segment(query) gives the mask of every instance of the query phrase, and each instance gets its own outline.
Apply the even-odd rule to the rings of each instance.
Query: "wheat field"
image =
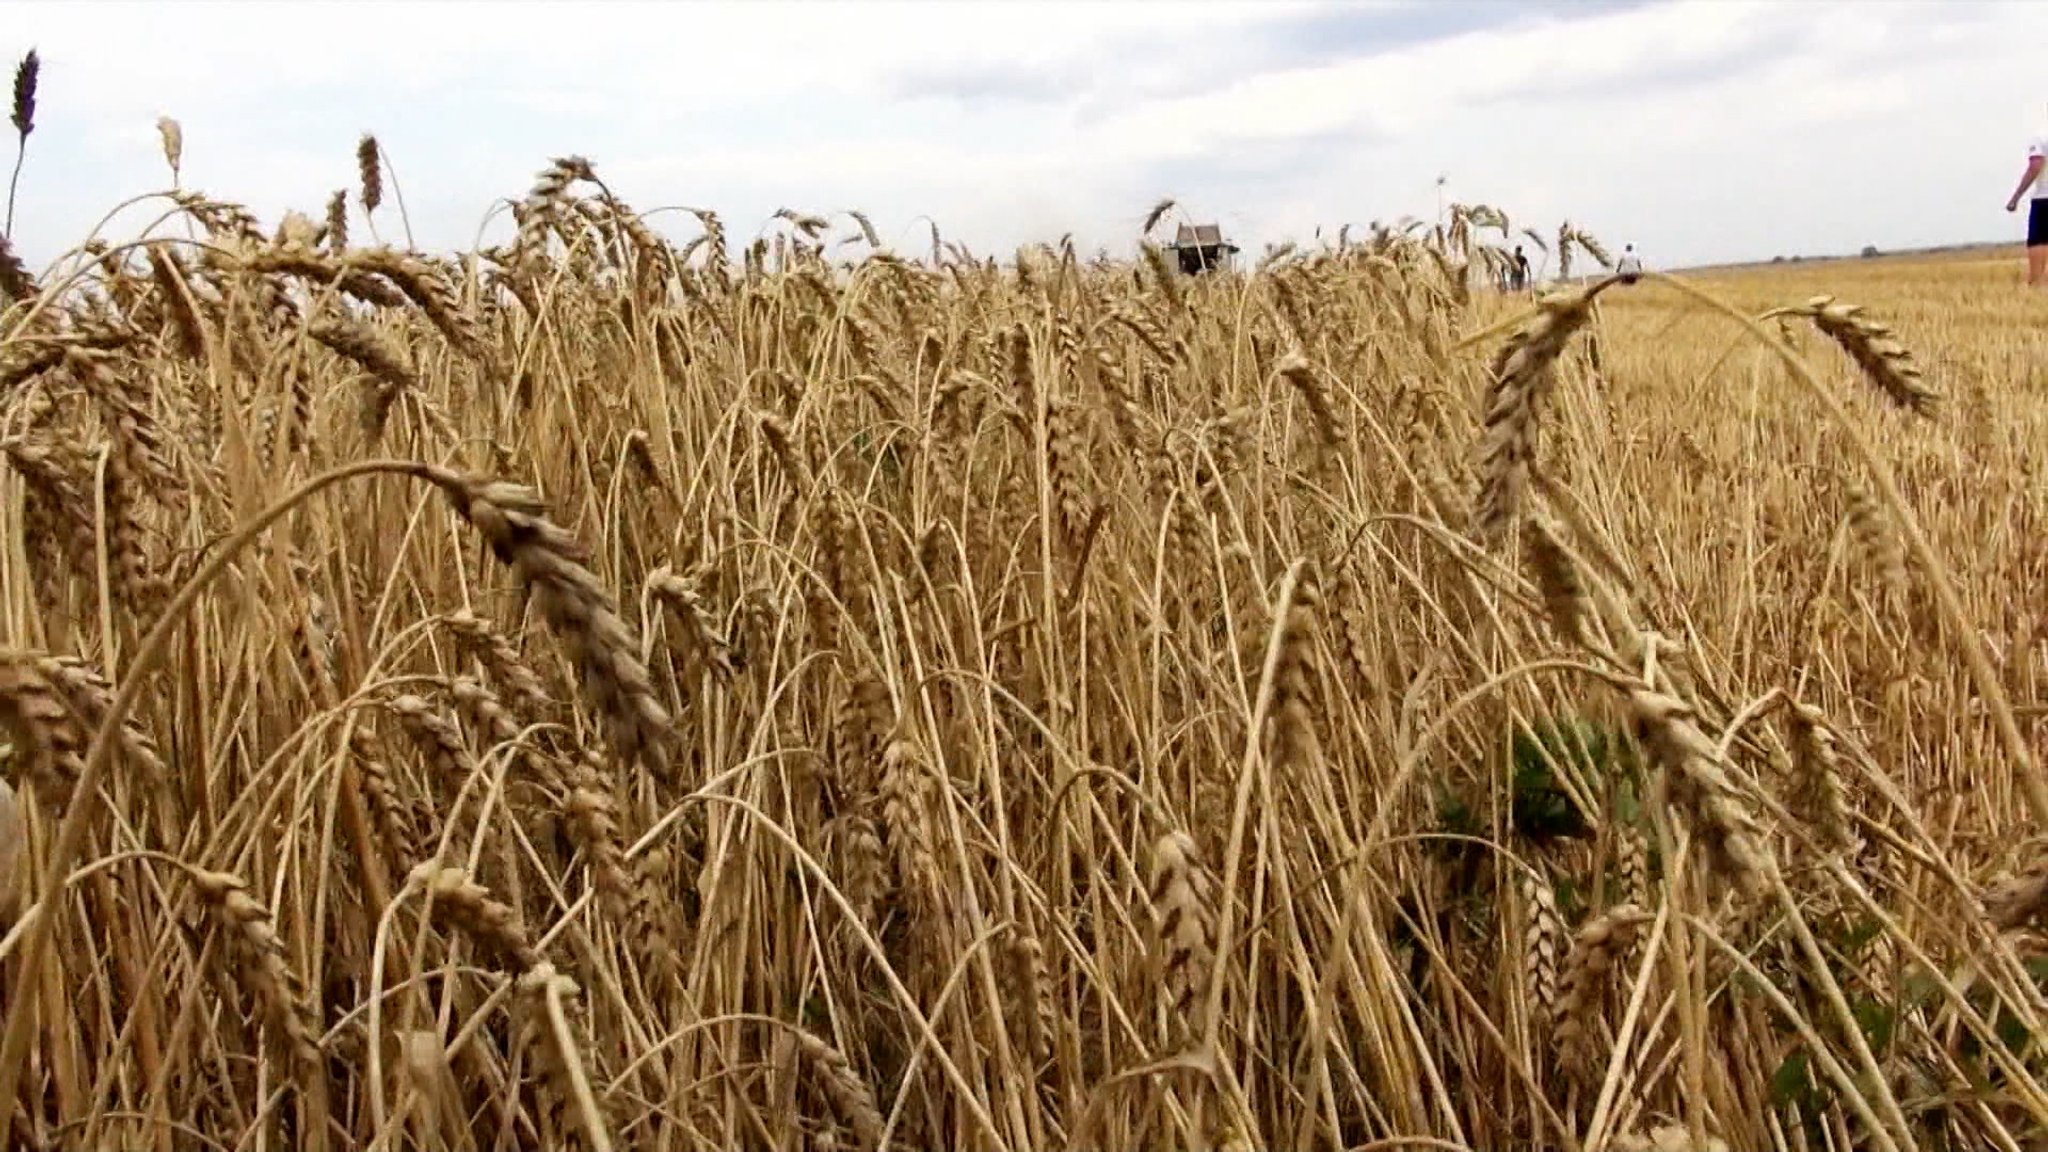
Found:
[[[1927,1149],[2048,1147],[2043,1054],[2048,801],[2048,302],[2018,288],[2012,259],[1851,262],[1615,282],[1593,236],[1556,235],[1581,279],[1538,300],[1475,289],[1510,226],[1499,210],[1458,206],[1446,230],[1381,231],[1198,278],[1038,245],[998,262],[933,237],[929,253],[884,251],[864,217],[790,212],[743,236],[710,212],[642,220],[577,157],[552,162],[518,203],[513,241],[454,257],[407,250],[376,142],[319,220],[275,222],[189,189],[148,198],[155,222],[0,282],[0,873],[5,879],[0,1089],[13,1148],[134,1149]]]

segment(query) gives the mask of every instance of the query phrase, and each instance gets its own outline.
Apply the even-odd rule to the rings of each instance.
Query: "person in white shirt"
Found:
[[[2048,166],[2048,138],[2034,140],[2028,148],[2026,167],[2019,183],[2006,205],[2007,212],[2017,211],[2021,198],[2031,190],[2032,194],[2027,227],[2027,244],[2028,284],[2034,287],[2048,286],[2048,178],[2044,178],[2044,166]]]
[[[1642,272],[1642,264],[1631,243],[1625,246],[1624,251],[1615,268],[1623,284],[1635,284]]]

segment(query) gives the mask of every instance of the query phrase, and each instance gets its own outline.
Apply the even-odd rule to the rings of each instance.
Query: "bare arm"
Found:
[[[2029,158],[2023,177],[2009,200],[2007,207],[2008,211],[2016,210],[2019,200],[2033,186],[2042,173],[2044,165],[2044,157],[2036,155]]]

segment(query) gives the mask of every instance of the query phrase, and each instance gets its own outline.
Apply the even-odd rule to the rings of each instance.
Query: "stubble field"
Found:
[[[2043,1140],[2048,806],[2048,304],[2016,285],[2013,260],[1868,261],[1713,274],[1509,301],[1455,282],[1506,230],[1488,209],[1461,209],[1449,234],[1380,234],[1199,280],[1041,246],[995,264],[951,246],[888,255],[857,216],[782,216],[750,236],[670,212],[661,239],[575,160],[554,163],[521,202],[517,240],[455,260],[402,250],[373,149],[337,216],[267,225],[193,192],[162,200],[163,224],[8,280],[0,343],[0,760],[15,800],[0,829],[8,889],[0,1091],[19,1145],[76,1148],[1707,1148],[2024,1148]]]

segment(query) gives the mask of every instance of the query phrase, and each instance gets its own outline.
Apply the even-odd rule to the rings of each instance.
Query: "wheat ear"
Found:
[[[1586,922],[1576,933],[1566,960],[1553,1017],[1555,1021],[1554,1039],[1564,1055],[1566,1066],[1582,1074],[1591,1071],[1591,1030],[1603,987],[1601,982],[1616,962],[1629,951],[1645,926],[1655,919],[1633,904],[1621,904]]]
[[[503,964],[505,971],[517,974],[531,971],[541,962],[514,908],[494,898],[488,889],[472,880],[461,868],[421,864],[414,869],[410,883],[426,892],[431,901],[431,919],[445,931],[455,931],[469,938]]]
[[[1162,984],[1173,1006],[1193,1030],[1192,1014],[1195,1001],[1206,983],[1214,943],[1206,876],[1197,863],[1197,848],[1192,836],[1176,829],[1161,837],[1153,846],[1149,892],[1153,910]]]
[[[1629,708],[1646,747],[1669,774],[1672,799],[1689,818],[1715,872],[1734,883],[1746,895],[1756,899],[1765,893],[1775,866],[1755,818],[1738,793],[1716,744],[1698,728],[1696,713],[1684,700],[1631,681],[1626,688]]]
[[[611,1144],[608,1129],[583,1064],[579,1044],[567,1014],[567,1002],[578,994],[577,982],[543,961],[520,977],[518,988],[524,1007],[523,1031],[548,1086],[562,1105],[573,1105],[584,1136],[592,1152],[610,1152]]]
[[[640,659],[638,642],[618,613],[614,603],[584,563],[586,552],[571,534],[547,518],[545,505],[533,489],[507,482],[483,480],[431,468],[424,475],[441,488],[458,513],[482,534],[494,553],[533,591],[539,608],[578,666],[584,689],[608,724],[620,760],[641,763],[668,777],[669,713],[656,697],[648,671]]]
[[[317,1098],[323,1091],[326,1062],[317,1042],[321,1032],[317,1016],[298,976],[289,963],[270,911],[248,894],[246,882],[234,874],[194,869],[191,874],[198,892],[211,911],[230,927],[242,942],[249,961],[242,976],[265,1009],[299,1072],[301,1092]]]
[[[1941,397],[1925,384],[1917,361],[1887,326],[1864,315],[1859,306],[1841,303],[1826,295],[1814,297],[1799,312],[1811,319],[1814,325],[1840,347],[1858,367],[1866,379],[1894,403],[1924,417],[1932,415]]]
[[[1535,316],[1512,336],[1492,361],[1482,452],[1482,482],[1475,513],[1477,529],[1489,539],[1499,539],[1518,510],[1536,462],[1540,425],[1540,407],[1553,383],[1555,364],[1572,335],[1590,321],[1594,296],[1614,281],[1605,280],[1581,293],[1557,294],[1542,301]]]

